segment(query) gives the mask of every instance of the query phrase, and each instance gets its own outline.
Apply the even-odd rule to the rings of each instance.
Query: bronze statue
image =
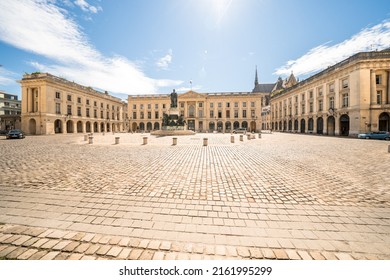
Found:
[[[170,95],[171,99],[171,103],[170,107],[173,108],[177,108],[177,93],[175,92],[175,88],[172,93]]]

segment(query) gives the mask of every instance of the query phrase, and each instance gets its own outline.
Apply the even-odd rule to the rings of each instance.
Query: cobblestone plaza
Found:
[[[94,134],[94,144],[88,144],[81,135],[32,136],[22,140],[0,140],[1,169],[0,176],[0,258],[23,259],[122,259],[156,260],[219,259],[390,259],[390,182],[388,142],[371,140],[279,133],[256,135],[256,139],[239,141],[239,135],[234,135],[235,141],[231,143],[231,134],[200,134],[178,137],[177,145],[172,145],[172,137],[156,137],[145,134],[105,134]],[[148,136],[148,145],[143,145],[143,136]],[[208,137],[208,146],[203,146],[204,137]],[[117,145],[113,144],[118,135],[121,142]]]

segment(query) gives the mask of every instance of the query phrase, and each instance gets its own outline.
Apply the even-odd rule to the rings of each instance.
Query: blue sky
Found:
[[[101,90],[106,90],[124,100],[128,94],[143,94],[170,93],[174,88],[181,93],[191,89],[200,92],[252,91],[256,64],[260,83],[274,83],[280,75],[283,79],[293,72],[301,80],[360,51],[380,50],[390,46],[390,5],[388,1],[334,0],[322,1],[258,0],[17,0],[0,0],[0,89],[20,95],[20,87],[17,82],[25,72],[48,72],[75,82]]]

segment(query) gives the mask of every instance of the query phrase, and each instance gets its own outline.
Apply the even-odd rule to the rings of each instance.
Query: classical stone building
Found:
[[[372,130],[390,131],[390,49],[381,51],[365,52],[358,53],[300,82],[296,81],[293,75],[286,81],[278,80],[271,94],[271,125],[272,129],[280,131],[334,135],[355,136],[360,133]]]
[[[95,90],[90,87],[86,87],[46,73],[25,74],[20,82],[22,90],[22,130],[29,134],[79,133],[92,132],[100,132],[121,131],[126,130],[125,115],[127,110],[126,103],[117,98],[110,95],[107,92],[103,93]]]
[[[0,92],[0,130],[21,129],[21,101],[19,100],[17,95],[11,94],[1,91]]]
[[[178,95],[178,110],[183,117],[186,123],[186,128],[198,132],[230,132],[237,128],[246,128],[250,131],[259,131],[263,128],[262,106],[269,105],[269,96],[274,84],[259,84],[256,69],[255,80],[255,86],[252,92],[231,92],[209,93],[199,93],[192,90]],[[132,131],[151,131],[161,129],[162,118],[164,113],[168,113],[170,108],[170,94],[150,95],[128,96],[128,107],[129,125]]]

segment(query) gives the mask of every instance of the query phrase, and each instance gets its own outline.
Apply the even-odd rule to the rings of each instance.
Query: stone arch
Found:
[[[74,133],[74,129],[73,122],[72,120],[68,120],[66,123],[66,127],[67,133]]]
[[[33,118],[29,120],[29,133],[33,135],[37,134],[36,133],[36,120]]]
[[[82,121],[78,121],[77,124],[77,133],[82,133],[83,131],[83,125]]]
[[[54,127],[55,133],[62,133],[63,131],[62,125],[63,126],[61,119],[60,121],[60,119],[56,119],[54,122]]]

